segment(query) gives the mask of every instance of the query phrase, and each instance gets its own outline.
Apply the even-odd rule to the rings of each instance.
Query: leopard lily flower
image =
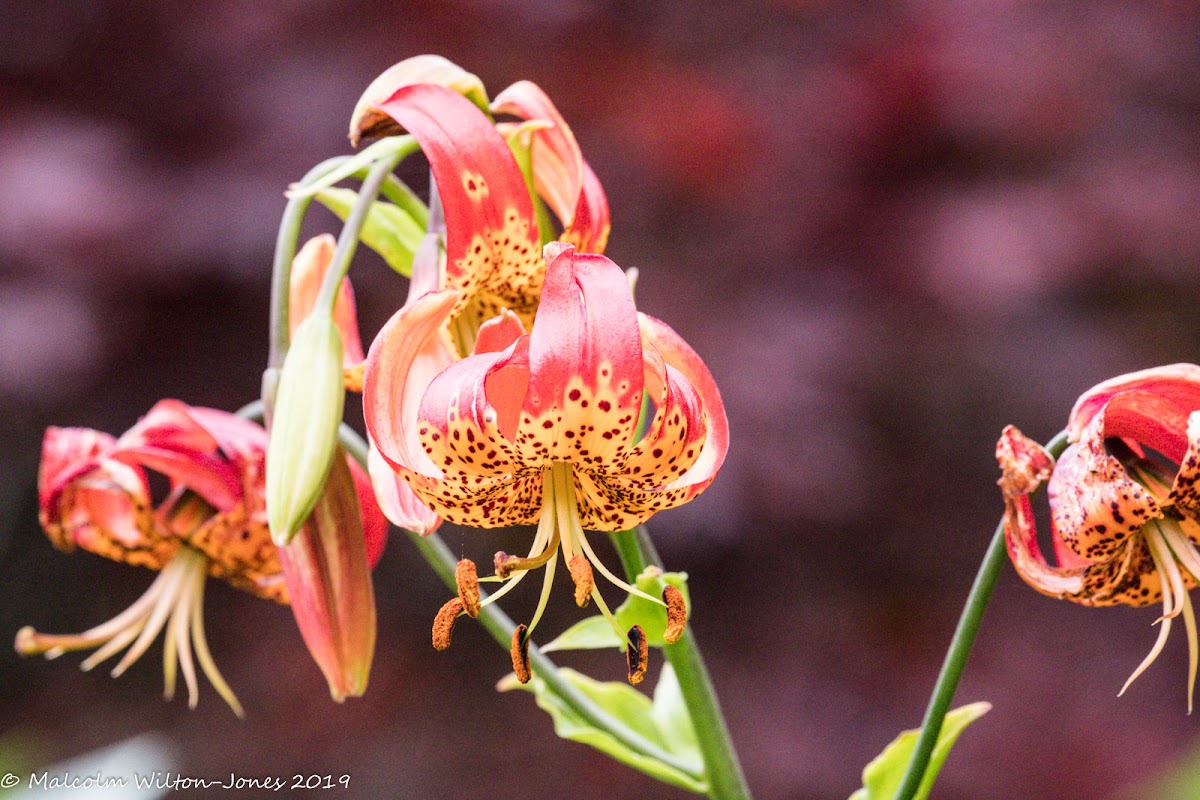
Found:
[[[1122,688],[1121,693],[1160,655],[1176,618],[1182,616],[1189,647],[1188,704],[1191,711],[1200,652],[1189,590],[1200,581],[1200,494],[1200,366],[1175,364],[1120,376],[1093,387],[1076,401],[1067,426],[1069,445],[1056,462],[1050,454],[1009,425],[996,447],[1003,475],[999,482],[1006,502],[1005,523],[1006,542],[1012,562],[1023,579],[1039,592],[1088,606],[1163,604],[1159,632],[1153,647]],[[1039,547],[1029,494],[1047,479],[1055,566],[1049,563]]]
[[[438,287],[458,290],[454,312],[448,317],[460,355],[468,354],[480,324],[506,308],[528,325],[536,309],[545,272],[541,244],[556,237],[544,221],[540,226],[534,203],[543,200],[560,220],[562,240],[591,252],[603,252],[610,228],[609,208],[602,186],[584,159],[571,130],[547,96],[536,85],[524,80],[502,91],[489,107],[481,80],[439,56],[424,55],[408,59],[389,68],[369,86],[356,106],[350,125],[350,138],[356,145],[361,137],[394,135],[406,130],[415,137],[428,159],[445,222],[444,261]],[[512,148],[529,150],[532,193]],[[489,113],[509,114],[523,121],[494,123]]]
[[[263,508],[265,433],[257,424],[224,412],[164,399],[121,438],[83,428],[51,428],[46,431],[39,475],[40,522],[52,544],[67,553],[78,547],[110,559],[161,571],[147,591],[127,609],[107,622],[78,635],[43,634],[27,626],[16,634],[17,653],[55,658],[70,650],[99,648],[81,664],[86,671],[129,647],[111,674],[118,677],[142,656],[159,633],[165,630],[163,666],[166,698],[174,696],[177,672],[182,672],[192,708],[199,701],[195,662],[238,716],[243,716],[242,707],[217,668],[208,648],[203,621],[203,596],[206,577],[216,577],[257,596],[287,604],[288,592],[277,549],[270,540]],[[163,500],[152,497],[147,470],[166,475],[171,488]],[[377,540],[366,544],[376,559],[382,547],[383,525],[368,525],[369,533]],[[359,492],[364,507],[372,495]]]
[[[458,524],[488,528],[516,525],[538,525],[527,557],[495,554],[496,579],[505,585],[480,603],[474,564],[459,564],[459,596],[445,605],[435,624],[435,646],[447,646],[454,619],[506,594],[532,569],[545,567],[542,595],[531,623],[518,629],[512,646],[517,677],[528,680],[527,641],[545,607],[560,554],[575,585],[575,601],[582,606],[592,600],[629,644],[631,681],[639,679],[645,663],[641,630],[621,631],[594,582],[594,569],[619,588],[668,607],[677,637],[685,612],[680,597],[659,598],[644,594],[616,576],[597,557],[584,531],[621,531],[636,526],[660,510],[683,504],[699,494],[715,477],[728,449],[728,429],[720,394],[709,372],[695,352],[667,325],[636,310],[625,273],[604,256],[576,254],[571,245],[552,243],[546,247],[547,273],[538,315],[528,334],[514,314],[496,316],[481,328],[474,353],[430,378],[415,369],[420,352],[459,301],[455,290],[430,291],[406,305],[384,327],[369,350],[364,386],[365,423],[384,461],[440,516]],[[639,434],[643,397],[647,397],[654,416]]]

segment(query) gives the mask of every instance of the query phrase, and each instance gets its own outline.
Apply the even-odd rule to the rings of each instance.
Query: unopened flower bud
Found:
[[[313,314],[300,326],[282,369],[270,433],[266,473],[266,497],[268,520],[272,537],[278,545],[287,544],[308,518],[320,495],[332,462],[343,411],[342,348],[340,333],[328,315]]]
[[[326,485],[309,519],[289,544],[279,547],[279,557],[295,618],[308,649],[325,676],[332,696],[340,703],[346,696],[361,696],[366,689],[376,636],[376,613],[363,522],[354,479],[341,449],[336,452]]]

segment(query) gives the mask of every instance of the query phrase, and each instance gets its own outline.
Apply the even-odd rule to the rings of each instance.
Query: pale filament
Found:
[[[203,598],[208,562],[207,557],[187,546],[181,546],[142,596],[124,611],[109,621],[77,635],[40,634],[29,626],[17,633],[16,647],[21,656],[44,654],[47,659],[55,658],[67,651],[100,647],[81,663],[81,670],[90,670],[128,646],[128,650],[110,673],[117,678],[140,658],[165,626],[163,665],[165,698],[171,699],[175,691],[177,668],[182,672],[188,691],[189,707],[196,708],[199,694],[193,655],[218,693],[239,717],[244,716],[242,708],[213,661],[206,642],[203,624]]]

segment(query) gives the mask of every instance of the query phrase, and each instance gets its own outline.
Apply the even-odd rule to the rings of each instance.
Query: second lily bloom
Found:
[[[1126,688],[1160,654],[1175,620],[1182,615],[1190,650],[1188,695],[1191,708],[1200,650],[1189,590],[1200,581],[1200,399],[1200,366],[1179,364],[1123,375],[1095,386],[1078,399],[1066,427],[1070,443],[1057,462],[1046,451],[1009,425],[996,447],[1003,474],[1000,483],[1006,502],[1005,524],[1008,549],[1014,566],[1025,581],[1042,593],[1089,606],[1119,605],[1142,606],[1161,601],[1163,610],[1158,638],[1147,656],[1126,683]],[[1051,538],[1057,565],[1050,565],[1039,547],[1029,494],[1047,479],[1051,514]]]

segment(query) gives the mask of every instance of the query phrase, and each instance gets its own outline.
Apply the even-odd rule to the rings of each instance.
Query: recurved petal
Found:
[[[608,531],[626,530],[644,522],[657,512],[688,503],[700,490],[695,485],[657,490],[647,490],[618,476],[575,470],[575,481],[578,505],[582,527],[589,530]]]
[[[287,593],[280,571],[279,550],[272,541],[265,521],[257,517],[248,517],[244,507],[240,506],[232,510],[214,515],[196,529],[186,532],[182,538],[188,545],[204,554],[208,559],[208,575],[254,595],[279,602],[287,602]]]
[[[378,109],[378,105],[386,100],[403,87],[416,84],[434,84],[443,86],[464,96],[481,109],[487,107],[488,100],[483,83],[479,78],[440,56],[434,55],[419,55],[403,60],[384,71],[369,85],[356,104],[350,123],[349,137],[353,146],[357,147],[362,138],[396,135],[402,131],[392,118]]]
[[[518,474],[486,478],[477,475],[461,474],[437,481],[414,473],[401,473],[403,477],[423,501],[442,518],[456,524],[484,528],[489,528],[537,524],[542,510],[542,488],[543,472],[539,470],[525,470]]]
[[[1106,436],[1127,438],[1153,448],[1177,462],[1181,460],[1187,447],[1186,429],[1189,415],[1200,407],[1200,366],[1181,363],[1126,374],[1098,384],[1083,394],[1076,403],[1069,418],[1068,429],[1071,441],[1079,440],[1085,428],[1102,410],[1107,409]]]
[[[1159,505],[1148,491],[1130,477],[1119,461],[1107,452],[1104,445],[1106,411],[1102,409],[1085,428],[1079,441],[1066,449],[1060,457],[1051,475],[1048,487],[1053,537],[1056,549],[1063,561],[1070,559],[1062,550],[1067,549],[1076,556],[1090,562],[1108,561],[1124,541],[1134,535],[1143,524],[1162,515]]]
[[[44,434],[38,476],[38,489],[41,514],[58,513],[52,509],[65,485],[76,477],[95,468],[100,456],[115,444],[116,439],[107,433],[85,428],[71,428],[49,427]]]
[[[217,438],[195,418],[190,407],[178,400],[161,400],[137,424],[118,439],[109,456],[120,461],[155,470],[169,477],[173,484],[189,487],[219,510],[228,511],[241,500],[243,492],[242,476],[234,463],[223,453]]]
[[[545,249],[549,266],[536,320],[529,338],[530,378],[515,441],[522,463],[529,465],[561,460],[595,468],[614,460],[623,460],[631,444],[640,408],[644,378],[641,340],[636,310],[626,276],[614,263],[602,256],[576,253],[571,245],[551,242]]]
[[[368,454],[368,465],[375,496],[385,517],[399,528],[412,531],[421,535],[426,535],[434,531],[441,524],[441,519],[420,500],[410,487],[382,457],[372,442]]]
[[[365,422],[371,438],[381,455],[395,470],[415,473],[439,480],[442,471],[432,463],[422,447],[417,432],[417,419],[422,397],[435,376],[452,363],[453,358],[441,338],[441,328],[456,304],[460,294],[452,290],[428,293],[405,305],[380,330],[368,353],[364,378],[363,406]]]
[[[502,91],[492,102],[492,112],[500,114],[510,114],[525,120],[545,120],[551,124],[533,132],[532,158],[535,188],[566,229],[572,225],[583,186],[583,158],[577,142],[571,130],[547,95],[535,84],[529,81],[519,81]]]
[[[222,410],[190,405],[189,412],[193,420],[207,431],[217,443],[220,449],[229,459],[242,464],[249,462],[261,464],[265,457],[267,442],[266,431],[257,423]]]
[[[1178,510],[1193,522],[1200,522],[1200,410],[1190,414],[1187,427],[1188,447],[1182,459],[1170,493],[1169,500]]]
[[[453,364],[434,378],[422,399],[418,416],[418,435],[426,454],[448,481],[470,481],[476,478],[490,479],[513,475],[517,459],[512,445],[503,430],[515,420],[529,381],[529,368],[525,353],[526,340],[522,339],[511,348],[503,351],[470,356]]]
[[[293,336],[301,323],[312,311],[336,247],[336,240],[329,233],[310,238],[293,259],[289,288],[289,335]],[[333,319],[342,337],[344,367],[352,368],[364,360],[357,318],[354,294],[349,279],[345,278],[342,282],[335,303]]]
[[[580,252],[604,253],[611,227],[611,219],[607,197],[599,180],[586,161],[584,161],[582,188],[571,223],[565,227],[561,240],[574,245]]]
[[[491,296],[501,305],[530,316],[536,304],[543,274],[537,226],[526,185],[508,145],[488,118],[461,95],[440,86],[422,84],[403,88],[377,107],[416,137],[430,163],[446,221],[446,286],[461,291],[455,313],[463,311],[480,292]]]
[[[996,455],[1003,475],[999,481],[1006,507],[1003,521],[1007,551],[1016,571],[1033,588],[1052,597],[1074,599],[1084,591],[1084,564],[1080,558],[1071,567],[1051,566],[1047,561],[1038,542],[1035,518],[1028,496],[1048,477],[1054,461],[1040,445],[1024,436],[1018,429],[1009,424],[1003,431],[996,448]]]
[[[67,486],[62,495],[60,524],[45,528],[49,538],[59,548],[68,551],[76,546],[112,560],[160,570],[174,554],[179,543],[156,524],[149,507],[150,500],[143,477],[137,469],[116,461],[104,459],[96,469],[81,476]]]
[[[657,349],[649,343],[644,343],[646,367],[646,392],[654,405],[655,413],[643,436],[630,451],[628,459],[616,470],[604,470],[608,473],[618,471],[628,484],[647,490],[657,490],[673,484],[686,474],[702,453],[706,432],[704,408],[694,388],[677,370],[663,363]]]
[[[711,483],[723,463],[729,447],[729,432],[728,423],[720,392],[709,370],[697,353],[670,327],[654,317],[639,312],[640,331],[646,342],[657,350],[666,365],[676,370],[695,391],[703,408],[705,436],[703,446],[695,462],[671,487],[693,486],[693,496]]]

